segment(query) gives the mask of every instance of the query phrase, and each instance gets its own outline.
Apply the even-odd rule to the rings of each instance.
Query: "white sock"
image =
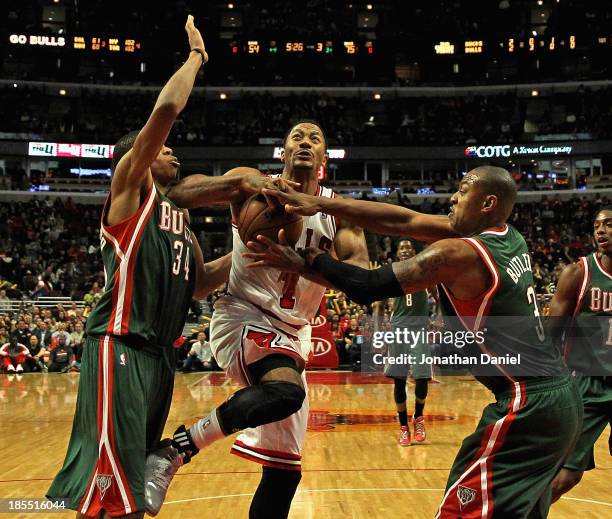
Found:
[[[198,448],[201,449],[226,436],[222,429],[221,429],[217,415],[217,410],[215,407],[210,414],[192,425],[189,429],[193,441]]]

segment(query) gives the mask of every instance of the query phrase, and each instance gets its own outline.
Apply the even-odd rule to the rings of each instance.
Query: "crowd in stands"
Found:
[[[74,302],[67,307],[62,304],[49,308],[30,306],[14,311],[0,310],[0,361],[3,371],[10,373],[35,372],[60,372],[65,373],[72,370],[79,370],[84,340],[84,329],[89,309],[80,307]]]
[[[0,208],[0,283],[8,282],[4,288],[8,297],[15,299],[36,299],[41,296],[59,295],[68,296],[75,300],[85,300],[88,305],[98,299],[104,280],[103,268],[99,251],[100,206],[75,204],[71,199],[64,200],[47,198],[34,198],[27,202],[3,203]]]
[[[0,359],[4,369],[10,371],[32,370],[67,371],[78,369],[82,347],[84,322],[101,295],[103,275],[99,252],[97,228],[100,206],[84,206],[47,198],[24,203],[3,204],[0,213]],[[564,267],[592,250],[592,221],[597,210],[609,204],[609,198],[597,195],[593,198],[575,197],[563,202],[559,196],[543,196],[538,202],[518,203],[509,221],[524,234],[531,252],[537,294],[552,294]],[[362,338],[370,332],[371,323],[366,318],[371,312],[370,308],[357,305],[340,293],[328,298],[326,312],[342,363],[356,364]],[[177,366],[185,371],[218,369],[209,350],[207,324],[201,324],[188,333],[183,343],[177,344],[178,352]],[[397,240],[388,236],[376,236],[374,249],[370,251],[371,261],[379,265],[395,260]],[[12,302],[44,296],[63,295],[83,302],[82,306],[61,304],[53,308],[12,306]],[[444,214],[448,212],[448,202],[426,200],[413,208],[427,213]],[[209,299],[206,314],[213,312],[213,303],[220,293],[215,293]],[[389,312],[387,308],[382,315],[384,322],[388,322]],[[199,322],[205,323],[205,316]]]
[[[595,90],[581,87],[572,93],[562,93],[534,98],[514,94],[476,95],[445,97],[384,97],[380,99],[312,94],[304,95],[277,96],[264,92],[230,95],[224,100],[207,100],[201,94],[193,95],[186,109],[179,118],[168,141],[173,146],[230,145],[258,145],[263,137],[281,140],[287,130],[297,119],[308,118],[317,120],[325,130],[329,145],[458,145],[524,142],[532,140],[535,134],[563,134],[564,138],[603,139],[612,137],[612,87]],[[29,135],[34,141],[114,143],[128,129],[139,129],[155,103],[155,92],[130,93],[107,90],[85,90],[74,96],[45,95],[39,88],[9,85],[0,88],[0,94],[12,108],[3,119],[3,133],[17,135]]]

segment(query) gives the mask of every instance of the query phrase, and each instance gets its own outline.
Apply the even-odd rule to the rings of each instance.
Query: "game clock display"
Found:
[[[272,40],[268,41],[254,40],[248,40],[244,41],[233,41],[228,44],[232,54],[248,54],[252,55],[277,54],[310,54],[333,55],[348,55],[365,54],[370,55],[374,54],[374,42],[370,40],[362,41],[361,42],[352,40],[342,41],[333,41],[329,40],[319,41],[308,41],[296,40],[288,41]]]

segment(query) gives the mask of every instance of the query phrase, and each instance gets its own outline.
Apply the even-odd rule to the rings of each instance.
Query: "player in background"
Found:
[[[584,417],[582,429],[574,450],[565,461],[561,470],[553,482],[553,502],[579,483],[585,471],[595,468],[594,457],[594,444],[607,426],[612,423],[612,357],[610,324],[612,315],[612,206],[602,208],[596,215],[593,226],[593,237],[597,247],[596,251],[565,268],[560,277],[550,308],[552,335],[558,344],[564,344],[565,359],[582,396],[584,407]]]
[[[200,67],[209,59],[200,33],[189,16],[185,27],[191,48],[188,59],[164,86],[146,123],[141,130],[122,137],[114,149],[111,189],[102,213],[101,246],[106,278],[104,293],[87,321],[78,395],[72,433],[64,464],[47,493],[49,499],[66,499],[68,507],[77,510],[77,517],[143,517],[145,509],[144,475],[147,452],[158,445],[168,413],[173,389],[175,361],[172,343],[181,333],[192,297],[201,298],[227,280],[230,266],[230,254],[205,265],[196,237],[190,228],[187,214],[165,195],[176,178],[179,163],[164,143],[176,118],[185,106]],[[210,203],[232,201],[241,190],[248,193],[258,192],[264,183],[245,169],[220,178],[204,177],[202,191]]]
[[[453,316],[467,331],[484,333],[484,340],[457,352],[472,357],[503,358],[521,353],[519,366],[494,364],[488,369],[475,371],[475,377],[495,394],[496,402],[487,406],[475,431],[463,441],[450,473],[445,494],[435,518],[480,517],[546,517],[550,505],[552,481],[575,443],[582,422],[582,407],[579,395],[559,354],[544,331],[539,315],[530,258],[524,238],[507,222],[517,197],[517,187],[510,174],[500,167],[481,166],[468,172],[451,198],[452,207],[448,217],[427,215],[388,204],[351,200],[320,200],[289,189],[285,192],[263,189],[264,193],[278,198],[289,212],[301,214],[323,211],[382,234],[408,236],[433,244],[415,257],[371,271],[340,263],[321,251],[305,250],[301,254],[282,244],[282,232],[278,244],[260,235],[258,243],[250,242],[249,258],[255,260],[254,266],[300,273],[316,272],[360,304],[367,304],[380,299],[421,291],[434,284],[440,285],[440,300],[445,316]]]
[[[429,356],[429,346],[421,340],[416,344],[397,342],[389,343],[388,356],[398,358],[403,354],[416,355],[416,362],[411,365],[407,363],[395,364],[387,363],[384,367],[384,374],[394,380],[394,389],[393,394],[400,425],[399,446],[408,446],[412,443],[408,422],[406,385],[409,372],[415,381],[415,411],[413,415],[414,438],[417,443],[425,442],[426,434],[423,412],[428,392],[428,386],[432,376],[432,366],[422,362],[423,356]],[[391,324],[395,330],[428,330],[429,322],[429,314],[428,291],[425,290],[408,294],[392,299],[393,305],[393,312],[391,316]],[[403,239],[398,243],[397,256],[400,261],[405,261],[417,255],[413,244],[409,239]],[[382,319],[381,311],[387,303],[387,299],[373,304],[373,317]]]
[[[212,443],[234,432],[242,431],[235,441],[231,450],[233,454],[263,465],[262,477],[251,504],[249,518],[275,519],[287,517],[293,497],[301,478],[301,453],[308,420],[308,404],[304,369],[311,350],[311,319],[315,316],[328,283],[315,273],[304,276],[287,276],[274,269],[254,271],[247,269],[248,262],[241,254],[247,252],[234,223],[232,264],[227,296],[217,301],[211,324],[210,342],[215,358],[227,375],[244,387],[202,419],[188,427],[180,426],[174,434],[172,445],[151,454],[147,462],[150,493],[146,510],[153,515],[159,511],[172,477],[181,464],[184,456],[192,456]],[[281,179],[299,184],[302,191],[316,198],[332,199],[336,196],[331,189],[319,186],[316,173],[326,161],[326,140],[321,128],[315,121],[301,121],[290,129],[284,142],[284,166]],[[296,244],[297,248],[313,248],[333,254],[342,262],[368,266],[368,257],[363,230],[324,213],[314,213],[303,220],[302,234]],[[191,195],[197,194],[199,179],[195,175],[184,179],[190,183],[184,190]],[[233,217],[237,222],[242,200],[231,205]],[[185,205],[198,203],[193,199],[183,201]],[[179,190],[173,194],[180,198]]]

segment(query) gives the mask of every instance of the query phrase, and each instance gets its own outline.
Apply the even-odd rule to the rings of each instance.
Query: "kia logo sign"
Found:
[[[510,157],[510,145],[496,145],[494,146],[470,146],[465,149],[465,156],[470,158],[474,158],[476,157],[481,158],[504,157]]]
[[[332,348],[332,344],[328,340],[321,338],[312,338],[312,351],[314,356],[325,356],[330,352]]]
[[[319,327],[324,326],[327,322],[327,318],[323,315],[318,315],[312,319],[310,323],[312,327]]]

